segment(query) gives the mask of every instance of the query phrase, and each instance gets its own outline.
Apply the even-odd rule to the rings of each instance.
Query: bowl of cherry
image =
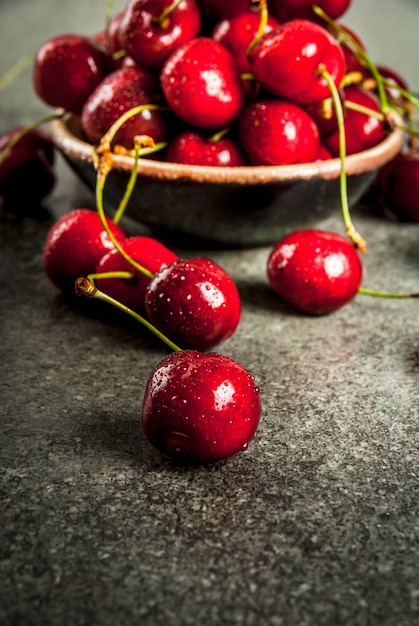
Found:
[[[97,152],[109,130],[114,129],[108,151],[112,163],[103,194],[105,211],[112,216],[124,195],[134,167],[138,171],[127,208],[130,217],[154,229],[229,246],[253,246],[274,243],[288,231],[317,225],[342,207],[342,171],[348,206],[352,209],[371,185],[379,170],[401,150],[405,137],[399,125],[401,94],[394,95],[395,107],[390,102],[389,89],[380,88],[380,73],[363,54],[362,42],[346,29],[343,33],[336,20],[347,10],[351,0],[328,2],[329,16],[314,14],[311,3],[275,2],[143,2],[131,0],[124,10],[114,16],[105,31],[90,37],[65,35],[53,38],[40,47],[35,62],[35,89],[44,102],[67,112],[51,123],[52,139],[71,167],[92,190],[97,186]],[[134,137],[149,141],[147,150],[134,155]],[[51,85],[50,77],[58,71],[63,75],[66,69],[71,80]],[[68,68],[62,68],[64,55],[68,55]]]

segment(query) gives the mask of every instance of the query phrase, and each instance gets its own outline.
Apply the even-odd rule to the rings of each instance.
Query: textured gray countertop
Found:
[[[74,206],[92,205],[92,196],[59,159],[59,182],[45,204],[45,214],[18,219],[0,212],[0,366],[1,466],[0,623],[5,626],[161,626],[330,626],[413,626],[419,622],[418,418],[419,356],[418,301],[373,299],[363,296],[329,317],[311,319],[295,313],[280,304],[268,288],[264,270],[269,247],[246,250],[204,250],[236,278],[243,302],[243,318],[235,335],[218,349],[251,369],[262,389],[263,412],[260,427],[247,452],[209,467],[181,468],[161,456],[143,438],[139,419],[142,394],[150,371],[167,351],[139,327],[69,306],[49,283],[42,269],[42,246],[47,231],[56,217]],[[72,30],[88,33],[100,29],[103,2],[40,0],[1,0],[0,41],[0,74],[50,36]],[[418,0],[355,0],[344,21],[363,36],[375,61],[391,64],[414,85],[419,85],[416,48],[419,19]],[[361,205],[353,216],[369,244],[365,264],[365,286],[384,290],[417,291],[419,283],[419,225],[395,223]],[[46,111],[32,93],[28,72],[23,74],[0,97],[0,130],[29,121]],[[341,232],[341,216],[336,215],[321,225]],[[192,255],[195,250],[178,248],[181,255]]]

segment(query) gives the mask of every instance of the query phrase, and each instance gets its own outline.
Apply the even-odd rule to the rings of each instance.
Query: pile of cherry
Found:
[[[416,102],[403,79],[391,69],[373,65],[359,36],[337,21],[349,7],[350,0],[273,0],[255,2],[242,0],[129,0],[124,10],[109,19],[105,29],[89,37],[77,34],[57,35],[40,46],[33,63],[34,90],[47,106],[79,116],[83,137],[96,148],[123,114],[129,114],[113,135],[113,144],[133,155],[134,137],[157,150],[153,158],[198,165],[226,166],[291,164],[342,156],[342,132],[347,155],[379,144],[392,128],[391,110],[396,110],[406,127],[406,147],[378,175],[375,190],[380,203],[401,219],[419,220],[419,153],[416,149],[412,117]],[[223,459],[245,449],[257,430],[261,413],[260,391],[252,375],[236,361],[210,350],[233,335],[240,322],[241,304],[237,286],[223,268],[206,257],[182,259],[154,237],[127,236],[117,221],[105,217],[102,210],[82,207],[68,211],[49,231],[43,251],[46,275],[58,289],[100,299],[119,308],[145,325],[171,348],[171,354],[158,363],[147,382],[142,408],[144,436],[158,449],[176,458],[204,463]],[[305,229],[288,234],[271,249],[266,266],[269,283],[283,301],[308,315],[326,315],[349,303],[361,289],[362,263],[353,240],[336,233]],[[47,133],[37,124],[27,128],[14,128],[0,139],[0,193],[5,205],[20,206],[30,193],[31,202],[42,201],[54,186],[54,150]],[[30,190],[19,182],[30,171]],[[338,96],[345,126],[339,118]]]

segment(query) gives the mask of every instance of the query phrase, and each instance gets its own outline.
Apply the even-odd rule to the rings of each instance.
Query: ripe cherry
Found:
[[[54,169],[55,159],[55,152],[53,144],[47,134],[38,127],[25,133],[24,126],[18,126],[11,129],[0,138],[0,153],[7,149],[10,144],[11,148],[0,164],[0,195],[7,204],[16,208],[22,208],[28,201],[32,206],[39,203],[50,193],[54,186],[56,178]],[[21,137],[12,147],[10,142],[24,132]],[[31,180],[30,186],[22,182],[26,180]]]
[[[351,154],[363,151],[376,145],[385,139],[388,133],[384,122],[378,115],[381,110],[379,101],[376,95],[369,91],[355,85],[350,85],[343,90],[344,92],[343,100],[345,105],[344,110],[344,122],[346,142],[346,154]],[[339,155],[339,131],[337,127],[335,131],[327,135],[323,140],[325,145],[335,157]],[[362,110],[357,110],[358,105],[365,108]],[[350,108],[351,104],[355,105],[355,108]],[[371,114],[366,113],[370,110]]]
[[[335,20],[343,15],[350,7],[352,0],[318,0],[314,3],[313,0],[268,0],[269,6],[274,15],[283,22],[298,18],[300,18],[317,21],[319,19],[313,9],[313,5],[316,4],[331,18]]]
[[[306,314],[317,316],[332,313],[352,300],[360,287],[362,276],[362,265],[357,252],[349,240],[339,234],[320,230],[304,229],[287,234],[272,249],[267,262],[267,274],[270,285],[283,301]]]
[[[174,6],[172,0],[130,0],[123,14],[119,29],[119,36],[123,47],[130,56],[139,64],[150,69],[159,69],[176,48],[197,36],[201,27],[201,15],[195,0],[183,0]]]
[[[233,280],[217,263],[205,258],[194,258],[176,261],[157,272],[147,288],[145,299],[145,307],[150,322],[179,346],[201,350],[207,350],[230,337],[235,331],[241,318],[241,305],[239,293]]]
[[[83,207],[75,209],[65,214],[57,220],[49,230],[44,244],[43,257],[45,271],[50,280],[61,290],[74,292],[74,281],[81,276],[86,276],[94,272],[98,262],[107,251],[113,248],[113,245],[104,229],[97,211]],[[122,242],[126,236],[123,230],[108,218],[107,222],[112,233],[118,242]]]
[[[172,111],[182,120],[195,127],[211,129],[227,127],[233,122],[241,108],[243,101],[243,93],[240,79],[233,57],[225,47],[208,37],[199,37],[182,45],[168,58],[161,71],[160,75],[161,85],[168,104]]]
[[[182,163],[194,165],[213,166],[223,167],[228,166],[240,166],[246,164],[246,159],[242,151],[234,140],[228,137],[215,138],[204,136],[203,134],[190,130],[181,133],[171,141],[166,153],[166,160],[172,162]]]
[[[319,133],[316,125],[310,116],[300,107],[293,103],[277,99],[265,99],[252,102],[240,113],[238,121],[238,134],[240,143],[245,150],[249,159],[253,165],[281,165],[314,161],[317,157],[319,146]]]
[[[129,278],[120,278],[116,277],[96,278],[95,283],[98,289],[109,295],[116,300],[135,311],[143,311],[145,306],[145,295],[150,279],[135,268],[125,259],[117,249],[113,248],[104,254],[96,265],[95,274],[122,272],[128,272],[133,275]],[[126,254],[136,262],[154,274],[164,266],[168,265],[178,259],[177,255],[156,239],[146,236],[128,237],[121,243],[121,247]]]
[[[401,221],[419,222],[419,150],[407,150],[401,152],[382,168],[378,176],[377,181],[378,191],[380,198],[381,205],[392,212]]]
[[[342,49],[335,37],[320,25],[308,20],[296,19],[279,25],[264,35],[252,49],[249,56],[249,60],[253,74],[262,87],[272,94],[285,99],[304,105],[320,101],[330,96],[330,88],[322,72],[327,71],[331,79],[339,87],[345,72],[345,62]]]
[[[235,59],[239,73],[251,72],[251,68],[247,57],[247,53],[250,45],[258,33],[261,19],[259,11],[249,9],[218,22],[212,31],[211,36],[214,40],[222,44],[228,49]],[[280,24],[273,16],[269,15],[263,33],[267,33]]]
[[[160,361],[154,369],[147,383],[142,404],[142,426],[145,437],[155,448],[177,460],[184,462],[205,464],[220,461],[247,449],[249,442],[253,439],[260,420],[261,410],[260,392],[252,375],[239,363],[225,356],[215,353],[203,353],[192,350],[183,350],[171,354]]]
[[[70,33],[56,36],[43,43],[37,51],[33,66],[33,82],[35,91],[42,101],[50,106],[63,108],[79,115],[83,106],[89,96],[96,87],[113,68],[111,59],[99,42],[86,36]]]
[[[155,85],[155,79],[146,71],[136,66],[134,67],[122,67],[109,74],[94,90],[83,108],[81,116],[81,123],[83,131],[90,142],[97,145],[103,136],[122,114],[132,108],[141,105],[159,104],[159,94],[154,91]],[[149,135],[157,143],[165,140],[167,132],[165,120],[162,111],[146,109],[126,121],[115,135],[115,142],[132,149],[135,135]]]

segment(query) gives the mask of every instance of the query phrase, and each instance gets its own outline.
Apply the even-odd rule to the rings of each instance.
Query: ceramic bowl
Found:
[[[298,228],[313,227],[341,209],[339,182],[341,163],[339,158],[303,164],[279,166],[208,167],[178,164],[143,158],[139,161],[137,183],[127,209],[127,216],[154,229],[161,229],[167,234],[198,238],[228,247],[249,247],[274,243],[286,233]],[[380,144],[361,153],[347,156],[345,160],[349,205],[352,209],[373,181],[378,169],[398,153],[402,146],[404,137],[402,131],[396,129]],[[53,122],[51,128],[53,141],[74,171],[93,191],[96,184],[96,172],[92,163],[93,146],[83,141],[78,117],[69,115]],[[116,209],[124,192],[133,161],[130,157],[118,156],[114,158],[117,166],[108,177],[104,193],[104,209],[111,216]]]

